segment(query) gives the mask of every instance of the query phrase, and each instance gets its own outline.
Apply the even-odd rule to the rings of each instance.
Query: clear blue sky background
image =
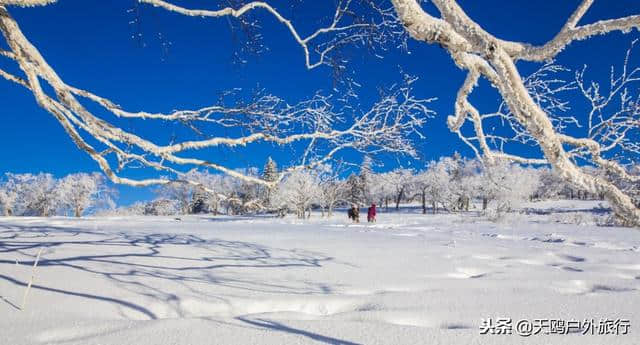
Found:
[[[237,49],[227,20],[184,17],[148,6],[137,6],[135,0],[59,0],[57,4],[39,8],[10,8],[25,33],[64,80],[71,84],[107,97],[128,109],[166,112],[179,108],[194,108],[214,103],[220,91],[234,88],[253,89],[258,85],[292,103],[309,97],[317,90],[331,91],[333,83],[330,69],[322,68],[309,71],[304,67],[302,51],[283,27],[269,16],[257,15],[269,51],[241,66],[232,63],[233,50]],[[375,100],[378,87],[392,84],[400,80],[399,66],[407,73],[421,77],[416,86],[416,94],[423,97],[438,97],[431,107],[439,114],[423,128],[428,139],[417,143],[422,159],[418,161],[401,158],[382,157],[380,170],[390,170],[399,164],[419,168],[428,160],[459,151],[466,155],[472,155],[446,127],[445,118],[452,112],[455,94],[464,77],[441,48],[411,41],[409,55],[394,49],[385,52],[383,60],[375,58],[363,51],[350,51],[351,67],[357,70],[356,79],[362,86],[358,92],[365,107]],[[87,155],[77,149],[54,118],[36,105],[32,95],[14,84],[0,80],[0,101],[3,120],[0,126],[0,172],[50,172],[57,176],[79,171],[95,171],[99,168]],[[502,38],[539,44],[551,39],[580,1],[479,0],[459,0],[461,6],[488,31]],[[559,56],[559,63],[578,69],[585,63],[590,66],[589,76],[606,82],[611,63],[619,64],[631,40],[640,37],[636,31],[626,35],[616,33],[573,44]],[[234,167],[263,166],[266,155],[273,154],[277,161],[287,163],[286,152],[262,145],[250,153],[217,152],[215,161]],[[640,13],[640,0],[597,0],[582,23]],[[333,10],[333,1],[314,1],[300,7],[293,17],[305,34]],[[143,129],[137,124],[135,129],[152,136],[170,136],[181,130],[169,125],[153,125]],[[120,204],[151,197],[150,191],[121,187]],[[487,88],[474,96],[475,103],[489,111],[497,102],[497,94]],[[185,6],[215,8],[215,0],[180,1]],[[8,61],[1,61],[0,67],[15,70]],[[285,8],[287,1],[277,1],[275,6]],[[131,175],[142,177],[148,172],[135,172]],[[357,163],[361,157],[347,156]]]

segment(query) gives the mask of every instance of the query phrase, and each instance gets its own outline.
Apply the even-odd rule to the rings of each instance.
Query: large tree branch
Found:
[[[465,38],[458,34],[452,25],[446,21],[442,19],[434,17],[424,11],[418,2],[413,0],[392,0],[399,19],[403,24],[410,36],[419,41],[423,41],[427,43],[437,43],[456,51],[461,52],[471,51],[472,46]]]
[[[43,6],[51,4],[56,2],[58,0],[0,0],[0,6],[12,6],[10,5],[17,6],[26,7],[39,6]]]
[[[593,4],[594,0],[583,0],[579,6],[569,18],[565,24],[562,30],[563,31],[574,29]]]
[[[615,213],[625,222],[631,224],[640,224],[640,212],[633,203],[630,197],[610,181],[586,173],[571,160],[572,154],[565,151],[563,144],[567,143],[566,138],[557,132],[549,115],[532,97],[515,65],[517,59],[545,60],[555,56],[561,49],[574,40],[618,30],[624,30],[639,26],[640,17],[636,16],[599,22],[579,27],[575,27],[591,5],[591,1],[584,1],[571,17],[556,38],[541,48],[532,47],[521,43],[502,41],[489,34],[465,14],[455,0],[433,0],[441,15],[441,19],[434,18],[424,11],[417,0],[392,0],[399,17],[413,38],[430,43],[439,43],[447,49],[458,66],[469,71],[469,76],[458,94],[455,116],[449,118],[451,127],[463,138],[459,130],[464,119],[470,117],[476,127],[476,141],[486,142],[481,124],[482,118],[477,111],[467,100],[478,73],[487,78],[499,91],[513,118],[514,122],[519,124],[539,146],[547,162],[555,169],[562,178],[580,188],[597,193],[603,193],[611,203]],[[530,160],[507,154],[495,153],[494,157],[505,158],[524,163],[534,163]],[[492,68],[480,68],[486,64]],[[484,64],[475,62],[484,59]]]
[[[170,114],[162,114],[143,112],[132,113],[123,110],[108,99],[66,84],[23,34],[18,25],[6,10],[0,6],[0,28],[11,50],[4,55],[15,61],[27,77],[27,81],[0,70],[0,76],[24,86],[33,93],[39,105],[56,117],[79,148],[88,153],[113,182],[139,186],[157,183],[168,183],[166,179],[130,180],[116,175],[104,155],[115,152],[121,169],[127,161],[134,161],[157,170],[167,171],[180,176],[180,172],[166,164],[182,166],[197,166],[213,169],[248,182],[269,185],[275,183],[242,173],[207,160],[176,156],[181,152],[218,146],[236,147],[258,142],[268,142],[284,145],[311,140],[321,141],[329,153],[316,157],[317,161],[326,161],[342,149],[351,148],[362,151],[375,150],[410,153],[414,152],[405,136],[423,123],[424,119],[415,114],[429,112],[424,104],[430,100],[421,100],[408,96],[408,88],[403,88],[383,99],[369,112],[360,117],[348,129],[340,130],[332,128],[341,117],[332,110],[327,97],[320,96],[295,106],[290,106],[273,97],[260,98],[255,104],[239,108],[227,108],[220,106],[207,107],[194,111],[177,111]],[[117,127],[93,114],[80,103],[76,96],[84,97],[96,102],[115,115],[121,117],[175,121],[211,121],[222,126],[227,125],[230,115],[233,124],[246,126],[253,133],[236,137],[216,137],[200,140],[189,140],[164,146]],[[100,143],[107,147],[107,151],[99,152],[81,137],[77,129],[83,130]],[[56,99],[47,95],[40,84],[41,79],[53,89]],[[212,113],[220,113],[226,117],[214,121],[210,117]]]
[[[531,61],[543,61],[552,59],[568,45],[574,41],[586,39],[593,36],[607,34],[614,31],[621,31],[625,32],[634,28],[640,28],[640,15],[635,15],[621,18],[606,20],[602,20],[595,23],[578,26],[579,22],[593,4],[594,0],[583,0],[578,7],[570,17],[560,31],[553,39],[542,46],[533,46],[526,44],[521,44],[521,49],[513,52],[513,58]]]

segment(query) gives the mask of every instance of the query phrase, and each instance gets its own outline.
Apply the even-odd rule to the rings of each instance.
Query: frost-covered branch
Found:
[[[266,2],[260,1],[251,1],[237,8],[225,7],[217,10],[199,9],[189,9],[164,0],[137,0],[141,3],[144,3],[186,16],[215,18],[226,17],[233,17],[240,19],[253,11],[264,10],[285,26],[298,45],[303,49],[306,68],[311,69],[324,65],[334,65],[339,62],[331,61],[329,54],[334,51],[346,45],[353,44],[367,45],[371,42],[383,44],[404,33],[397,25],[393,8],[380,8],[373,2],[362,2],[360,6],[367,6],[372,12],[358,16],[353,9],[353,0],[339,0],[330,23],[306,35],[302,34],[293,22],[283,12]],[[312,52],[318,53],[317,61],[313,61]],[[333,66],[339,68],[344,66]]]
[[[42,6],[51,4],[56,2],[58,0],[0,0],[0,6],[11,5],[19,6],[23,7]]]
[[[632,88],[640,82],[640,67],[632,67],[629,62],[637,41],[634,41],[628,49],[618,75],[612,65],[608,90],[603,89],[599,83],[594,81],[588,84],[585,80],[586,65],[582,70],[575,73],[575,82],[591,109],[589,112],[586,126],[588,130],[587,137],[599,143],[601,152],[617,150],[636,156],[640,153],[640,147],[636,137],[639,133],[640,127],[640,94]]]
[[[591,139],[571,139],[563,133],[568,126],[577,124],[576,117],[556,115],[567,109],[568,105],[559,100],[558,94],[575,87],[575,83],[565,83],[561,80],[549,80],[543,76],[556,70],[551,63],[528,79],[522,77],[515,63],[519,60],[542,61],[551,60],[572,41],[619,30],[625,32],[640,26],[640,16],[631,16],[623,18],[599,21],[595,23],[579,26],[579,22],[592,4],[592,0],[584,0],[553,40],[539,47],[523,43],[502,40],[490,34],[468,16],[455,0],[432,0],[440,16],[431,15],[424,10],[418,0],[392,0],[397,14],[410,36],[419,41],[439,44],[447,50],[456,64],[469,73],[458,94],[454,115],[448,119],[449,127],[477,152],[476,143],[490,160],[497,157],[525,163],[545,162],[551,165],[563,179],[584,190],[604,195],[610,202],[617,216],[626,224],[640,224],[640,212],[630,197],[612,181],[587,173],[575,163],[576,151],[566,151],[566,144],[587,147],[597,164],[622,175],[615,161],[600,157],[601,147],[594,148]],[[500,93],[504,102],[496,113],[482,115],[469,103],[468,98],[479,76],[487,79]],[[504,152],[506,143],[512,141],[536,144],[545,159],[529,159]],[[516,135],[507,138],[501,133],[485,133],[486,121],[498,119],[504,121]],[[603,138],[611,143],[619,144],[627,132],[616,129],[614,133],[603,131]],[[475,136],[465,136],[460,132],[465,120],[470,120],[474,126]],[[631,98],[625,97],[625,102],[631,105]],[[626,121],[624,126],[630,126],[633,122]],[[493,144],[495,149],[490,149],[488,144]]]
[[[409,140],[404,139],[406,134],[413,131],[423,123],[424,118],[416,116],[416,111],[425,111],[424,101],[409,97],[409,88],[404,88],[381,101],[369,112],[355,116],[353,125],[341,130],[343,111],[334,109],[331,97],[318,94],[309,100],[291,106],[273,95],[258,95],[248,102],[229,106],[222,104],[206,107],[196,110],[178,110],[168,114],[126,111],[106,98],[67,84],[62,79],[24,35],[18,24],[4,7],[0,7],[0,29],[10,49],[4,56],[16,62],[25,79],[0,70],[0,75],[25,87],[33,93],[39,105],[55,117],[78,147],[89,154],[113,182],[139,186],[170,183],[171,179],[159,178],[136,180],[119,176],[117,172],[134,163],[172,174],[178,178],[182,175],[180,167],[201,167],[216,170],[248,182],[269,185],[275,183],[265,181],[257,177],[244,174],[208,159],[185,156],[190,152],[215,147],[243,147],[255,143],[272,143],[280,146],[311,141],[323,149],[325,153],[317,152],[316,162],[325,162],[342,149],[351,148],[365,152],[372,151],[414,152]],[[87,109],[81,102],[81,97],[97,103],[115,117],[159,120],[182,123],[199,132],[197,123],[223,128],[242,129],[238,135],[212,136],[195,140],[186,140],[161,144],[121,128]],[[45,83],[54,91],[50,96],[41,83]],[[106,148],[101,151],[94,147],[100,144]]]
[[[543,61],[552,59],[562,51],[567,46],[574,41],[587,39],[593,36],[607,34],[614,31],[628,32],[632,29],[640,29],[640,15],[635,15],[621,18],[606,20],[602,20],[595,23],[578,26],[579,22],[593,4],[594,0],[583,0],[582,2],[560,31],[552,40],[541,46],[532,46],[523,44],[522,49],[515,54],[514,58],[532,61]]]

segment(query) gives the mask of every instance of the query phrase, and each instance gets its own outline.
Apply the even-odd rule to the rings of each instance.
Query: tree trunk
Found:
[[[421,198],[422,196],[422,213],[425,214],[427,213],[426,202],[426,193],[423,189],[422,193]]]
[[[485,211],[487,209],[488,205],[488,199],[485,197],[482,198],[482,204],[483,202],[482,207],[483,211]]]
[[[404,188],[402,188],[398,193],[396,199],[396,204],[395,209],[398,210],[399,210],[399,205],[401,201],[404,192]]]
[[[80,207],[75,207],[75,217],[81,217],[81,215],[82,211],[81,211]]]

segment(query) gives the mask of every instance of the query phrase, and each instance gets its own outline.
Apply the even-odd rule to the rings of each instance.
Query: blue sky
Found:
[[[233,64],[234,43],[227,19],[218,20],[185,17],[147,6],[137,6],[134,0],[95,1],[89,0],[59,0],[57,4],[40,8],[10,9],[26,34],[66,82],[104,96],[130,109],[167,112],[177,108],[194,108],[214,103],[221,91],[236,88],[248,90],[260,87],[293,103],[309,97],[318,90],[332,91],[333,83],[330,69],[320,68],[309,71],[304,66],[302,51],[283,27],[269,16],[257,15],[268,51],[242,65]],[[393,48],[383,54],[383,59],[374,58],[363,50],[349,52],[350,64],[361,87],[358,91],[364,108],[375,100],[378,87],[390,85],[401,80],[400,70],[420,78],[414,87],[418,96],[439,98],[430,106],[439,114],[422,129],[428,139],[416,143],[423,160],[417,161],[401,158],[382,157],[380,170],[388,170],[400,164],[419,168],[427,160],[459,151],[466,155],[472,155],[446,127],[445,118],[452,112],[455,94],[464,77],[441,48],[410,41],[410,55]],[[57,176],[79,171],[95,171],[99,168],[87,155],[77,149],[53,117],[38,107],[30,93],[6,81],[0,81],[0,100],[3,116],[0,138],[0,172],[50,172]],[[539,44],[551,39],[580,1],[482,0],[460,0],[461,6],[488,31],[502,38]],[[619,63],[631,41],[640,36],[634,32],[627,35],[616,33],[573,44],[559,56],[559,62],[574,69],[589,64],[589,76],[606,82],[611,63]],[[267,155],[273,154],[277,161],[287,162],[286,152],[262,145],[249,152],[215,152],[216,161],[233,167],[262,166]],[[581,23],[640,13],[640,2],[633,0],[598,0]],[[320,2],[301,6],[292,18],[307,32],[332,10],[333,2],[328,0],[326,7]],[[138,123],[136,129],[151,136],[168,137],[182,130],[166,124],[150,125],[143,129]],[[489,87],[474,94],[474,100],[481,109],[489,110],[495,107],[498,97]],[[150,197],[149,191],[122,187],[120,203],[127,204],[136,199]],[[180,1],[188,7],[205,7],[214,1]],[[146,177],[147,171],[132,171],[131,176]],[[10,63],[2,60],[0,67],[14,70]],[[274,5],[285,8],[286,1],[277,1]],[[359,163],[360,157],[349,155],[355,161]]]

